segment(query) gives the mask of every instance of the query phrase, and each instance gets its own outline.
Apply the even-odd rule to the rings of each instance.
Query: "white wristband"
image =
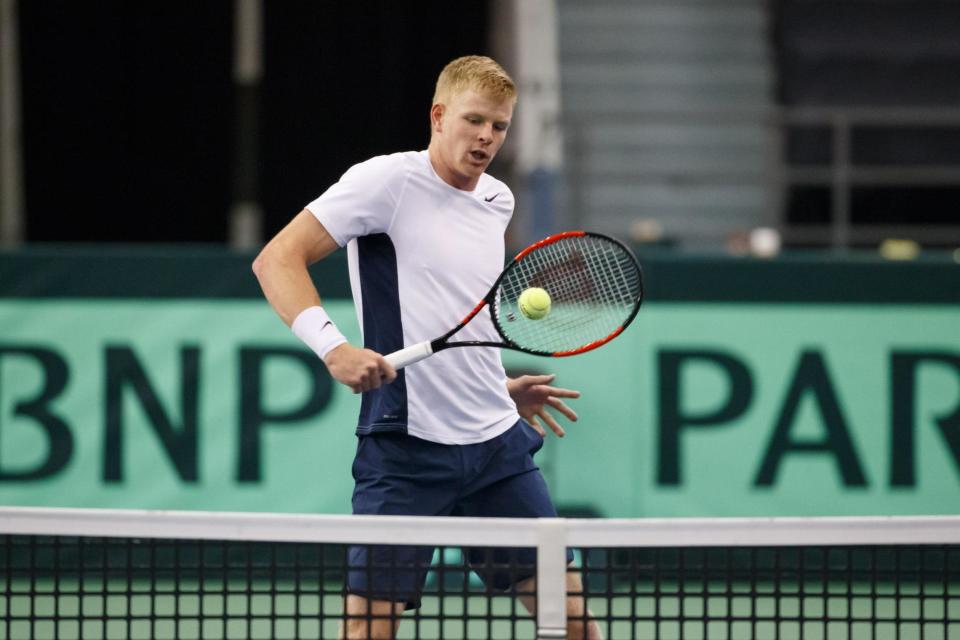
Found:
[[[291,326],[293,333],[315,352],[322,360],[328,353],[336,347],[347,342],[346,338],[342,335],[323,308],[319,306],[313,306],[304,310],[296,317]]]

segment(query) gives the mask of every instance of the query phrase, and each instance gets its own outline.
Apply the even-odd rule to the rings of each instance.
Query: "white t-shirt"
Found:
[[[351,167],[336,184],[307,206],[341,247],[347,245],[351,287],[365,346],[383,354],[442,335],[462,320],[489,290],[505,264],[504,234],[514,209],[514,197],[507,185],[484,173],[474,191],[457,190],[436,176],[426,151],[379,156]],[[506,391],[506,377],[498,348],[469,347],[443,350],[402,370],[395,382],[363,395],[357,434],[398,430],[429,441],[452,444],[485,442],[510,428],[519,418],[515,404]],[[500,340],[485,310],[454,336],[456,340]]]

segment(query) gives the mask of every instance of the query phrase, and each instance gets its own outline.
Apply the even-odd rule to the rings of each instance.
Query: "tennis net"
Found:
[[[347,578],[352,584],[389,585],[383,599],[414,600],[411,584],[425,583],[421,606],[404,612],[353,612],[363,624],[399,624],[398,638],[567,638],[567,624],[580,636],[591,618],[607,639],[824,639],[913,638],[951,640],[960,639],[960,517],[762,519],[554,519],[530,520],[4,508],[0,510],[0,639],[124,639],[335,638],[345,618],[343,599]],[[568,549],[583,587],[568,595],[565,580]],[[585,600],[589,614],[566,608],[567,596]]]

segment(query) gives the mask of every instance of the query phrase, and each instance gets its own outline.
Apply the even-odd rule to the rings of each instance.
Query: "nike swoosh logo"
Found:
[[[491,202],[501,194],[499,192],[488,198],[484,197],[485,202]]]

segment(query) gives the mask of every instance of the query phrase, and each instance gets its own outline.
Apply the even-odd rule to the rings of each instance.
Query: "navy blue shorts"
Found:
[[[492,517],[553,517],[557,515],[543,478],[532,458],[543,445],[543,438],[523,419],[505,432],[489,441],[467,445],[446,445],[427,441],[400,433],[379,433],[360,436],[353,471],[355,486],[352,502],[354,514]],[[405,602],[408,608],[417,608],[434,550],[431,546],[350,546],[347,587],[350,592],[372,599]],[[471,567],[491,590],[502,590],[536,574],[535,549],[491,548],[469,550],[466,554]]]

